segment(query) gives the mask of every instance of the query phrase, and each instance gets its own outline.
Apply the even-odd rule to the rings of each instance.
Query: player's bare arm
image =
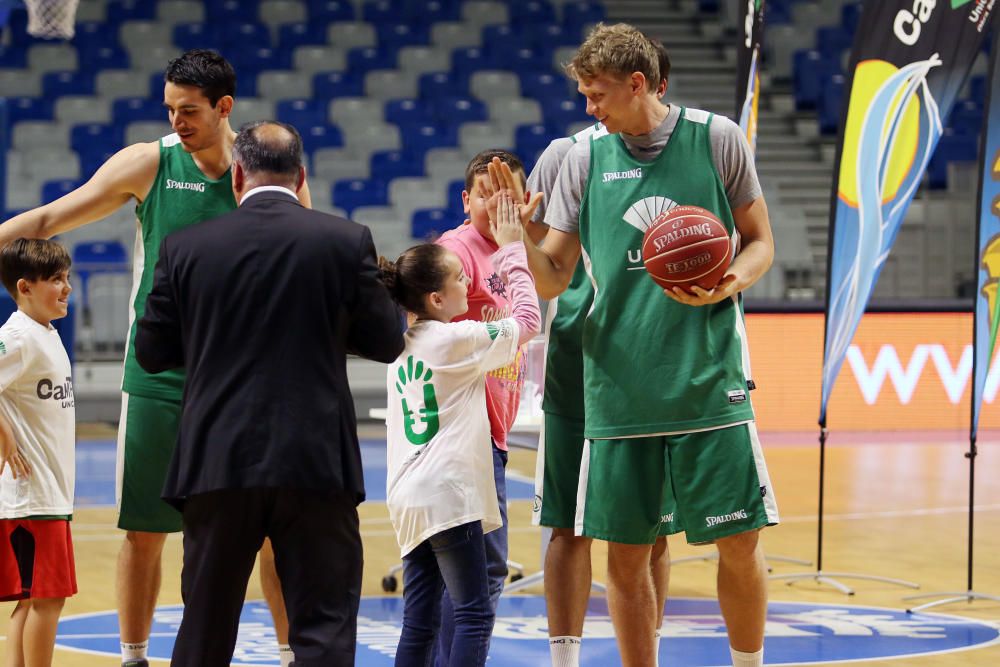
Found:
[[[0,225],[0,245],[20,237],[37,238],[48,238],[103,218],[112,213],[133,198],[141,202],[147,195],[155,179],[159,163],[159,150],[157,142],[135,144],[124,148],[107,160],[88,181],[75,190],[50,203],[18,215]]]
[[[740,250],[716,287],[711,290],[705,290],[696,285],[692,286],[693,294],[678,287],[664,290],[665,294],[679,302],[693,306],[705,305],[720,302],[749,287],[759,280],[772,264],[774,253],[774,243],[766,203],[763,197],[759,197],[732,211],[736,229],[740,236]]]
[[[568,287],[581,254],[581,247],[578,233],[569,233],[550,227],[540,247],[526,237],[524,245],[526,249],[529,268],[535,279],[537,294],[543,299],[552,299],[559,295]]]

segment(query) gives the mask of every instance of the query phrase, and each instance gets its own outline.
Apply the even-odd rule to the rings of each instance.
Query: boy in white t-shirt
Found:
[[[18,600],[7,633],[6,665],[46,666],[52,663],[57,623],[66,598],[77,592],[73,551],[69,522],[72,518],[75,470],[75,406],[69,357],[51,321],[66,316],[71,288],[68,277],[71,260],[65,249],[54,241],[19,238],[0,249],[0,279],[19,307],[0,329],[0,601]]]

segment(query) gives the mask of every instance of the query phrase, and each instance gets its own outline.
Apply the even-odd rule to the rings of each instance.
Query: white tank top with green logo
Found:
[[[183,392],[184,374],[180,369],[152,375],[144,371],[135,360],[134,343],[136,322],[143,315],[147,297],[152,287],[154,270],[162,241],[170,233],[219,216],[236,208],[229,170],[218,179],[210,179],[198,168],[190,154],[184,149],[177,134],[172,134],[160,139],[158,172],[147,197],[136,209],[138,224],[133,263],[133,285],[131,299],[130,328],[127,343],[124,370],[123,391],[142,396],[180,401]]]
[[[697,205],[712,211],[734,235],[734,221],[721,178],[713,162],[709,130],[711,114],[685,108],[663,152],[649,163],[632,158],[618,135],[591,141],[591,163],[580,211],[580,237],[585,265],[595,290],[594,301],[583,330],[586,437],[591,438],[615,438],[705,430],[753,420],[747,385],[749,367],[741,301],[736,297],[711,306],[690,307],[671,300],[647,275],[641,258],[642,235],[658,214],[678,205]]]

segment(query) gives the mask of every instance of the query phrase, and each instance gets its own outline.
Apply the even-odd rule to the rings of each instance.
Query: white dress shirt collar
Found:
[[[297,201],[298,197],[295,192],[288,188],[282,186],[268,185],[255,187],[245,193],[238,204],[241,205],[250,197],[256,194],[264,192],[281,192],[293,196]]]

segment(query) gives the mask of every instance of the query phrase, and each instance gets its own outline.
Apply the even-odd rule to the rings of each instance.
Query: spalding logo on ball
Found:
[[[723,223],[711,211],[695,206],[678,206],[659,215],[645,232],[642,247],[642,255],[645,268],[654,281],[663,288],[681,287],[689,291],[694,284],[708,290],[715,287],[728,269],[733,257],[733,246],[730,236]]]

